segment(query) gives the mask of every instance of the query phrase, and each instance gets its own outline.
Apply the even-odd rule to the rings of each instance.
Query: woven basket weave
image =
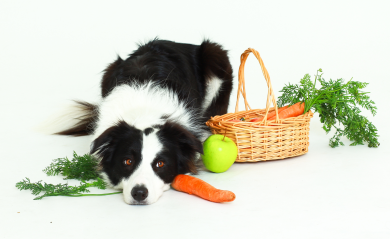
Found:
[[[238,148],[238,154],[236,162],[255,162],[281,159],[301,155],[308,152],[309,140],[309,129],[310,119],[314,116],[311,111],[296,117],[291,117],[284,119],[279,119],[278,112],[276,111],[276,120],[267,121],[267,117],[268,113],[275,111],[277,106],[269,75],[259,54],[256,50],[249,48],[241,56],[241,64],[239,70],[239,83],[235,113],[230,113],[220,116],[211,117],[205,124],[210,127],[213,134],[220,134],[225,135],[234,141]],[[266,109],[251,109],[246,98],[244,74],[244,68],[246,60],[251,52],[255,55],[259,62],[268,86]],[[247,122],[243,121],[237,122],[229,122],[232,120],[244,118],[248,119],[253,118],[264,117],[263,121],[256,122]],[[240,94],[242,94],[245,104],[246,111],[238,111]],[[272,101],[274,107],[270,107]]]

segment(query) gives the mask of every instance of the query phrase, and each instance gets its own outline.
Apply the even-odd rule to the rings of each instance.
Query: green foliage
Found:
[[[99,177],[98,173],[96,169],[98,166],[98,161],[92,155],[86,154],[83,156],[78,156],[74,151],[73,155],[73,159],[70,161],[67,157],[65,158],[54,159],[52,163],[47,167],[43,171],[49,176],[54,176],[60,174],[67,177],[63,179],[69,179],[88,180],[95,179]]]
[[[377,128],[365,117],[360,115],[361,111],[359,106],[370,111],[375,116],[377,108],[374,103],[369,97],[367,92],[360,92],[369,84],[351,80],[346,83],[341,79],[325,81],[322,77],[322,71],[320,68],[315,76],[314,84],[312,81],[310,75],[306,74],[300,81],[300,85],[287,84],[280,92],[284,93],[278,99],[278,103],[279,107],[287,104],[290,105],[300,102],[305,102],[304,114],[311,109],[312,110],[319,113],[320,119],[324,129],[328,134],[333,127],[336,131],[335,135],[330,140],[329,145],[333,148],[343,144],[339,137],[346,136],[349,140],[354,141],[349,145],[361,145],[367,142],[369,147],[379,147]],[[318,80],[322,86],[319,89],[315,88]],[[343,128],[338,127],[341,124]]]
[[[79,186],[69,186],[68,183],[62,184],[52,184],[42,183],[42,181],[31,183],[29,178],[24,179],[16,184],[16,187],[21,190],[31,190],[31,193],[36,196],[33,200],[39,200],[44,197],[53,196],[69,196],[73,197],[88,196],[101,196],[122,193],[118,192],[101,194],[82,194],[86,192],[91,192],[87,189],[91,187],[96,187],[100,189],[105,189],[106,185],[102,178],[100,178],[97,171],[98,161],[92,156],[87,154],[83,156],[79,156],[74,152],[72,161],[68,160],[68,158],[62,158],[56,159],[47,167],[43,171],[50,176],[61,174],[67,177],[63,179],[77,179],[81,181]],[[87,180],[95,180],[91,181],[87,182]]]

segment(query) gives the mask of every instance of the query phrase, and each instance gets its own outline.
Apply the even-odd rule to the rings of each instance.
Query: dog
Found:
[[[227,51],[220,45],[205,39],[200,45],[187,44],[155,39],[143,44],[139,44],[137,49],[124,60],[119,57],[105,69],[101,83],[101,102],[97,104],[80,101],[76,101],[62,113],[67,120],[68,127],[59,129],[56,134],[74,136],[92,135],[90,153],[98,158],[102,177],[108,185],[115,189],[123,189],[124,201],[128,204],[145,205],[155,203],[168,188],[177,174],[197,173],[202,164],[200,157],[203,152],[202,143],[212,134],[205,123],[210,117],[227,113],[233,81],[232,70]]]

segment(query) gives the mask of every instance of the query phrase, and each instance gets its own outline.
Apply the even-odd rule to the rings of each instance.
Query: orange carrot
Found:
[[[268,114],[267,115],[267,120],[268,120],[272,117],[276,115],[276,111],[274,111]],[[255,118],[250,121],[251,122],[257,122],[263,120],[264,117],[260,117],[262,118]],[[289,106],[283,106],[285,107],[278,108],[278,113],[281,114],[279,113],[288,107]]]
[[[189,194],[198,196],[209,201],[221,203],[222,202],[230,202],[235,199],[235,195],[232,191],[222,190],[217,189],[204,181],[195,177],[187,175],[179,174],[175,178],[171,185],[175,189],[178,191],[184,192]]]
[[[300,115],[303,114],[304,110],[305,103],[303,102],[298,102],[293,105],[289,107],[288,107],[278,114],[279,118],[280,119],[284,119],[290,117],[295,117]],[[270,118],[269,119],[269,120],[273,120],[276,119],[276,115]]]

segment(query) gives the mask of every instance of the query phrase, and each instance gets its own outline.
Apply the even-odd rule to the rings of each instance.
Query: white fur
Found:
[[[92,141],[101,135],[104,131],[118,123],[120,121],[124,121],[128,124],[137,128],[143,130],[154,125],[161,125],[168,121],[174,121],[191,131],[202,133],[200,140],[203,142],[210,134],[209,131],[201,129],[196,122],[198,115],[192,110],[186,107],[188,102],[181,102],[175,93],[162,86],[150,82],[145,84],[137,84],[129,85],[125,84],[115,87],[109,95],[102,99],[102,101],[98,106],[99,110],[96,124],[97,126],[92,136]],[[154,172],[151,163],[162,148],[155,131],[143,137],[142,159],[141,163],[129,178],[124,178],[116,185],[112,185],[106,173],[101,174],[103,178],[112,188],[119,189],[123,189],[124,201],[129,204],[138,204],[131,196],[131,191],[135,185],[140,184],[145,186],[148,190],[148,196],[145,203],[150,204],[156,202],[163,192],[170,188],[169,184],[165,184],[161,178]],[[62,113],[51,119],[52,124],[57,128],[47,130],[55,133],[60,129],[65,129],[70,128],[79,122],[79,117],[85,117],[86,112],[78,103],[73,103],[63,110]],[[221,84],[221,80],[217,78],[213,78],[209,83],[205,102],[201,108],[205,110],[211,103],[218,93]],[[167,118],[162,118],[162,116],[167,116]]]
[[[197,116],[194,112],[188,109],[185,102],[180,102],[176,94],[173,92],[149,82],[149,83],[141,85],[123,85],[115,87],[111,93],[104,99],[99,106],[99,114],[97,123],[97,127],[93,135],[93,140],[100,136],[104,131],[122,120],[138,129],[143,130],[154,125],[159,125],[164,124],[168,120],[177,122],[188,129],[198,132],[201,130],[198,125],[194,123]],[[144,204],[151,204],[157,201],[161,197],[162,193],[170,188],[169,184],[165,184],[162,179],[157,176],[152,167],[152,162],[156,157],[157,153],[161,151],[162,146],[157,137],[156,132],[153,132],[143,138],[142,159],[141,163],[129,178],[125,178],[117,185],[109,185],[114,188],[123,190],[124,201],[129,204],[139,204],[131,195],[131,191],[137,184],[144,185],[148,190],[148,196]],[[205,130],[200,141],[204,141],[211,133]],[[109,181],[107,175],[103,172],[102,175],[107,183]],[[162,119],[162,116],[168,116],[168,119]]]
[[[152,163],[156,156],[158,152],[162,150],[162,145],[159,141],[155,132],[154,132],[146,136],[144,136],[143,140],[142,159],[141,164],[137,168],[131,175],[130,177],[122,180],[124,201],[129,204],[137,204],[138,202],[132,198],[131,193],[132,189],[137,185],[141,185],[145,186],[148,190],[148,196],[144,203],[147,204],[151,204],[157,201],[165,190],[169,189],[169,184],[165,184],[163,180],[154,172],[152,167]]]
[[[216,98],[220,90],[222,84],[222,80],[216,77],[213,77],[209,79],[206,87],[206,93],[202,107],[203,112],[209,107],[212,102],[214,98]]]
[[[161,178],[156,175],[152,168],[152,163],[156,156],[158,152],[160,152],[162,148],[162,144],[160,142],[157,137],[156,132],[151,132],[148,136],[144,136],[143,141],[143,148],[141,153],[142,157],[141,163],[133,173],[127,178],[122,179],[117,185],[111,184],[107,174],[104,172],[100,173],[105,182],[111,187],[115,189],[123,189],[123,193],[124,201],[128,204],[139,204],[131,195],[132,189],[137,185],[144,185],[148,190],[148,196],[144,203],[145,204],[151,204],[157,201],[161,196],[163,192],[170,189],[170,184],[166,184]]]
[[[38,125],[34,127],[34,131],[46,134],[51,134],[67,129],[71,128],[78,124],[86,115],[85,107],[76,102],[72,101],[65,104],[57,108],[61,109],[61,110],[51,115],[44,121]]]
[[[142,85],[123,85],[115,87],[111,93],[105,98],[103,100],[99,107],[99,115],[97,123],[97,127],[93,135],[93,139],[95,139],[111,126],[115,125],[118,121],[122,120],[131,125],[141,130],[156,125],[164,124],[168,120],[177,122],[187,128],[187,129],[199,132],[199,126],[194,123],[196,115],[185,107],[186,102],[180,102],[177,95],[173,92],[149,82],[149,83]],[[209,133],[205,130],[203,140],[208,137]],[[169,116],[166,120],[160,118],[165,115]]]
[[[122,181],[117,184],[118,185],[113,185],[110,180],[108,176],[105,172],[101,172],[100,175],[103,179],[106,184],[110,187],[114,189],[123,189],[123,183]]]

